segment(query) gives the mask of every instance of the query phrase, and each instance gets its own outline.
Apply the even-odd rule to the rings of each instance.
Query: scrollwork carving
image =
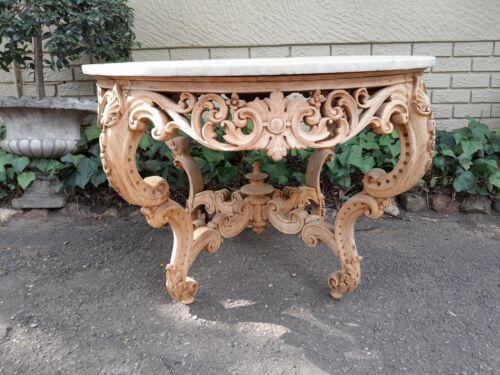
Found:
[[[233,92],[229,99],[220,94],[204,94],[197,97],[191,93],[182,93],[178,104],[166,96],[154,92],[142,91],[130,91],[132,112],[148,113],[155,126],[153,136],[159,140],[169,140],[180,130],[205,146],[213,149],[225,151],[252,150],[266,150],[269,156],[275,160],[283,158],[290,149],[317,148],[329,148],[349,140],[366,127],[372,127],[376,132],[386,134],[392,131],[396,112],[404,118],[406,111],[406,101],[400,98],[406,98],[406,88],[404,84],[397,84],[370,91],[365,88],[354,90],[333,90],[325,96],[320,89],[310,93],[309,99],[298,97],[285,96],[282,91],[274,91],[264,98],[256,97],[250,101],[241,100],[238,94]]]
[[[228,190],[224,189],[219,191],[205,191],[195,195],[192,207],[192,211],[203,207],[209,214],[215,214],[209,224],[214,226],[224,238],[229,238],[234,237],[240,233],[246,228],[252,217],[252,206],[238,191],[231,194]]]
[[[306,212],[306,207],[310,205],[317,207],[321,205],[322,197],[318,195],[315,188],[302,186],[297,188],[291,187],[285,187],[283,192],[276,191],[271,200],[267,203],[266,207],[267,217],[270,223],[282,233],[293,234],[299,233],[305,224],[307,219],[311,216],[307,210]]]

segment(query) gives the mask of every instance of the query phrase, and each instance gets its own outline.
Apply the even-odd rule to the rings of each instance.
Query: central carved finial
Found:
[[[242,193],[246,195],[258,196],[262,196],[270,194],[274,189],[272,186],[264,182],[269,175],[261,171],[261,166],[259,161],[254,161],[252,164],[252,172],[245,175],[245,176],[249,181],[251,183],[244,185],[241,189]]]
[[[246,196],[246,199],[252,207],[252,216],[249,222],[249,224],[256,233],[261,233],[268,221],[265,211],[265,206],[270,199],[270,196],[274,189],[271,185],[264,182],[268,176],[266,173],[262,172],[260,162],[254,161],[252,164],[252,172],[245,175],[250,183],[241,187],[240,192]]]
[[[261,172],[261,166],[259,161],[254,161],[252,164],[252,172],[244,176],[252,183],[254,183],[261,182],[267,179],[268,175],[265,173]]]

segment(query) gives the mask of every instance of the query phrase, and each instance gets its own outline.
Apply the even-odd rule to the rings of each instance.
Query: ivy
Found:
[[[467,127],[448,132],[438,132],[436,139],[436,149],[433,161],[432,176],[428,181],[429,187],[440,186],[452,187],[455,192],[462,192],[471,194],[490,195],[496,195],[500,186],[500,174],[498,166],[500,162],[500,135],[492,131],[485,125],[471,118]]]
[[[19,174],[16,177],[17,182],[22,189],[26,189],[31,183],[31,182],[35,180],[35,173],[34,173],[30,171],[24,171]]]
[[[418,185],[429,190],[445,188],[461,193],[497,196],[500,186],[500,135],[492,131],[485,125],[471,119],[467,127],[448,132],[442,131],[437,132],[435,153],[431,169]],[[79,152],[66,155],[59,160],[40,159],[30,160],[0,150],[0,199],[6,198],[28,187],[35,177],[35,171],[51,176],[58,176],[62,181],[64,189],[69,193],[92,186],[99,187],[108,184],[100,159],[99,139],[100,129],[95,125],[83,128]],[[276,162],[260,151],[240,152],[221,152],[212,150],[191,142],[191,154],[201,169],[207,189],[236,188],[247,182],[243,175],[250,171],[252,163],[259,160],[262,170],[268,174],[270,183],[277,185],[296,185],[304,183],[307,161],[314,150],[292,150],[284,160]],[[337,147],[333,159],[326,164],[321,175],[324,183],[342,190],[343,195],[348,196],[362,189],[361,182],[363,175],[373,168],[393,169],[397,163],[400,151],[400,142],[396,133],[379,136],[370,131],[364,131],[347,143]],[[164,143],[153,140],[147,131],[140,140],[136,161],[139,172],[143,177],[157,175],[167,179],[173,191],[185,191],[189,183],[184,172],[173,165],[173,155]],[[0,125],[0,136],[5,132]]]

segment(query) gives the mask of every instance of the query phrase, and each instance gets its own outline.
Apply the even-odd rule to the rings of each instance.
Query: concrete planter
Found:
[[[58,159],[67,153],[75,152],[80,136],[80,126],[84,118],[90,114],[96,112],[97,106],[95,102],[72,99],[47,98],[40,100],[29,97],[24,97],[19,99],[12,97],[2,97],[0,101],[0,116],[6,124],[6,138],[0,142],[0,147],[11,153],[30,158],[47,158]],[[54,187],[58,181],[37,173],[37,178],[21,198],[13,200],[12,205],[16,208],[59,208],[65,205],[65,195],[54,193]]]

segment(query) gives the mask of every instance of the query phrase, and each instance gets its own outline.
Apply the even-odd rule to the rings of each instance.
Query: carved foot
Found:
[[[169,264],[166,268],[166,285],[167,291],[173,299],[177,300],[185,304],[190,304],[194,302],[194,298],[198,290],[198,283],[193,279],[189,277],[184,276],[183,272],[177,268],[174,264]]]
[[[166,284],[167,290],[173,299],[178,300],[186,304],[192,303],[198,289],[198,285],[195,280],[187,276],[189,270],[201,250],[205,249],[211,253],[216,251],[220,246],[222,242],[222,238],[218,231],[213,228],[206,226],[201,226],[194,229],[196,223],[192,223],[189,211],[185,209],[175,202],[170,200],[159,206],[151,208],[143,208],[142,211],[151,226],[160,227],[170,224],[174,234],[174,245],[170,263],[166,268]]]
[[[319,220],[310,222],[304,226],[301,232],[301,236],[306,245],[313,246],[323,243],[329,247],[338,259],[341,265],[341,270],[330,274],[328,283],[331,289],[330,295],[337,300],[347,293],[356,289],[360,282],[361,273],[360,268],[360,262],[362,258],[358,255],[354,237],[354,227],[356,219],[363,215],[373,218],[377,218],[382,216],[384,207],[388,204],[388,200],[378,200],[364,193],[360,193],[353,197],[347,202],[342,207],[337,215],[334,225]]]
[[[330,293],[331,297],[335,299],[340,299],[343,295],[356,289],[360,282],[361,273],[360,266],[360,262],[362,258],[358,256],[352,259],[350,263],[343,265],[342,270],[334,272],[329,275],[328,283],[331,290]]]

